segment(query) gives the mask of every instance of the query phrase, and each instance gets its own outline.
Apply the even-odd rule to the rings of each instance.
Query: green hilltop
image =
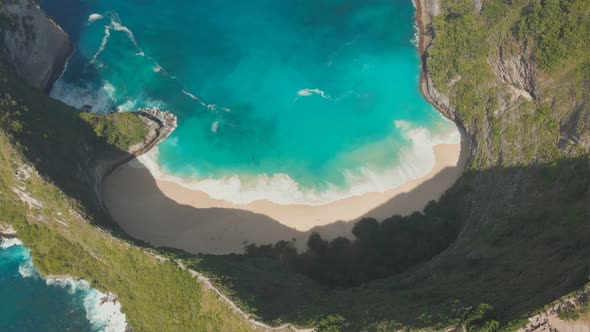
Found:
[[[94,201],[87,198],[94,192],[84,180],[88,176],[81,169],[101,160],[115,159],[126,155],[126,150],[130,145],[141,142],[147,129],[140,118],[131,113],[124,113],[101,116],[81,112],[48,97],[40,91],[31,88],[14,75],[5,65],[0,64],[0,203],[0,226],[12,225],[27,248],[31,248],[33,261],[43,275],[67,275],[86,280],[99,290],[115,294],[121,303],[130,325],[136,331],[250,331],[250,327],[241,317],[233,312],[211,292],[206,290],[186,271],[181,270],[175,262],[163,260],[148,248],[124,239],[124,235],[111,228],[113,224],[106,213],[98,213]]]
[[[99,197],[100,180],[106,169],[129,157],[128,148],[143,141],[149,130],[141,118],[131,113],[100,115],[81,112],[51,99],[16,76],[11,65],[0,59],[0,226],[12,225],[31,252],[35,264],[44,275],[68,275],[88,280],[94,288],[117,295],[132,329],[138,331],[245,331],[253,328],[178,265],[176,260],[209,276],[220,289],[254,317],[277,324],[285,322],[317,327],[321,331],[387,331],[404,329],[445,330],[450,327],[472,331],[517,330],[528,317],[551,302],[585,288],[590,274],[590,69],[590,0],[422,0],[417,4],[422,17],[426,81],[424,89],[432,102],[461,126],[471,140],[470,163],[463,176],[438,202],[431,202],[423,212],[404,217],[395,216],[381,223],[366,221],[357,225],[354,240],[326,240],[314,235],[306,252],[296,253],[287,241],[267,246],[249,246],[245,255],[191,255],[171,249],[156,249],[127,237],[103,208]],[[0,5],[0,30],[18,29]],[[590,306],[584,304],[569,317],[590,318]]]

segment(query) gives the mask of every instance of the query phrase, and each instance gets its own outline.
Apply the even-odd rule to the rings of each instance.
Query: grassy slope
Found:
[[[84,114],[50,99],[40,92],[32,89],[16,78],[2,66],[0,73],[0,198],[0,221],[14,226],[18,231],[18,236],[32,251],[33,261],[43,274],[71,275],[90,281],[94,287],[117,295],[132,327],[137,331],[231,331],[245,331],[250,329],[241,318],[234,314],[209,292],[204,290],[188,273],[180,270],[172,262],[160,262],[142,248],[131,245],[92,225],[82,216],[89,212],[79,200],[92,192],[83,183],[76,181],[76,177],[85,177],[81,170],[84,165],[95,161],[99,158],[120,156],[128,146],[138,142],[145,131],[140,119],[130,114],[119,114],[106,117]],[[39,203],[31,208],[20,199],[19,192],[27,193]],[[69,182],[68,190],[74,194],[69,197],[54,184]],[[25,165],[37,167],[40,171],[26,171]],[[94,154],[91,159],[87,154]]]
[[[371,328],[387,330],[399,323],[416,327],[455,325],[471,325],[476,329],[483,328],[482,321],[496,320],[503,323],[521,319],[537,308],[586,284],[590,270],[590,236],[586,230],[590,225],[590,163],[588,158],[590,74],[589,0],[558,1],[554,0],[488,0],[481,13],[476,13],[470,0],[442,0],[443,10],[430,28],[434,33],[434,41],[429,51],[428,69],[436,87],[450,97],[452,105],[475,142],[470,168],[438,205],[457,206],[463,227],[458,238],[447,250],[431,261],[396,276],[372,282],[358,288],[327,290],[303,276],[292,276],[284,267],[269,259],[234,256],[220,257],[203,256],[192,264],[216,277],[222,285],[260,316],[269,320],[314,321],[329,313],[342,315],[348,320],[345,329]],[[530,72],[535,83],[521,86],[503,78],[492,65],[500,60],[522,57],[527,64],[535,64]],[[533,96],[532,100],[516,96],[513,87],[530,92]],[[494,307],[484,316],[476,309],[482,302]],[[552,57],[555,48],[561,50],[557,58]],[[557,33],[549,34],[555,26],[559,26]]]

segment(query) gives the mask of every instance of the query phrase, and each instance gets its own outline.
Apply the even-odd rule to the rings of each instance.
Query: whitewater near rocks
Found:
[[[425,101],[418,90],[419,60],[415,46],[414,10],[411,3],[392,4],[388,1],[357,3],[346,9],[325,0],[315,4],[259,0],[246,4],[202,0],[183,4],[181,12],[160,2],[136,8],[115,3],[95,3],[85,15],[84,23],[76,27],[80,39],[68,69],[52,90],[52,96],[79,108],[90,106],[93,112],[131,111],[141,107],[156,107],[174,112],[179,118],[178,129],[142,162],[158,177],[207,193],[210,197],[240,204],[264,200],[280,204],[318,205],[373,192],[384,192],[427,174],[434,166],[433,147],[438,144],[459,144],[460,136],[456,127]],[[46,0],[49,9],[66,5],[62,0]],[[193,20],[192,15],[204,11],[211,14],[206,19]],[[339,13],[317,20],[321,12]],[[156,17],[146,21],[141,17]]]

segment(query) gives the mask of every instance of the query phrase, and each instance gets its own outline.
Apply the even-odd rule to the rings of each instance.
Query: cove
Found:
[[[212,197],[242,204],[262,199],[283,204],[294,203],[316,205],[370,192],[383,192],[428,173],[434,166],[433,145],[460,142],[457,128],[425,101],[418,88],[420,63],[415,44],[414,9],[410,1],[285,1],[257,0],[246,2],[202,0],[170,2],[164,1],[80,1],[44,0],[43,5],[74,38],[77,50],[60,80],[54,86],[52,96],[74,106],[97,112],[132,111],[140,107],[158,107],[178,115],[179,128],[152,153],[151,170],[186,186],[203,191]]]

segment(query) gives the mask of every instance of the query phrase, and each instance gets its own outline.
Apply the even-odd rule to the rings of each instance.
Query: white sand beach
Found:
[[[396,214],[406,215],[423,209],[429,201],[438,199],[461,175],[466,161],[466,148],[458,144],[440,144],[434,146],[435,166],[427,175],[407,182],[401,186],[381,193],[370,193],[343,199],[322,205],[278,204],[268,201],[257,201],[247,204],[237,204],[213,198],[201,191],[193,190],[174,182],[154,178],[148,169],[123,165],[106,178],[103,187],[104,202],[115,220],[132,236],[156,245],[180,248],[193,253],[205,253],[222,254],[241,251],[245,243],[267,244],[282,240],[295,240],[298,247],[303,248],[310,230],[317,231],[325,237],[349,236],[354,221],[364,217],[372,217],[381,220]]]

